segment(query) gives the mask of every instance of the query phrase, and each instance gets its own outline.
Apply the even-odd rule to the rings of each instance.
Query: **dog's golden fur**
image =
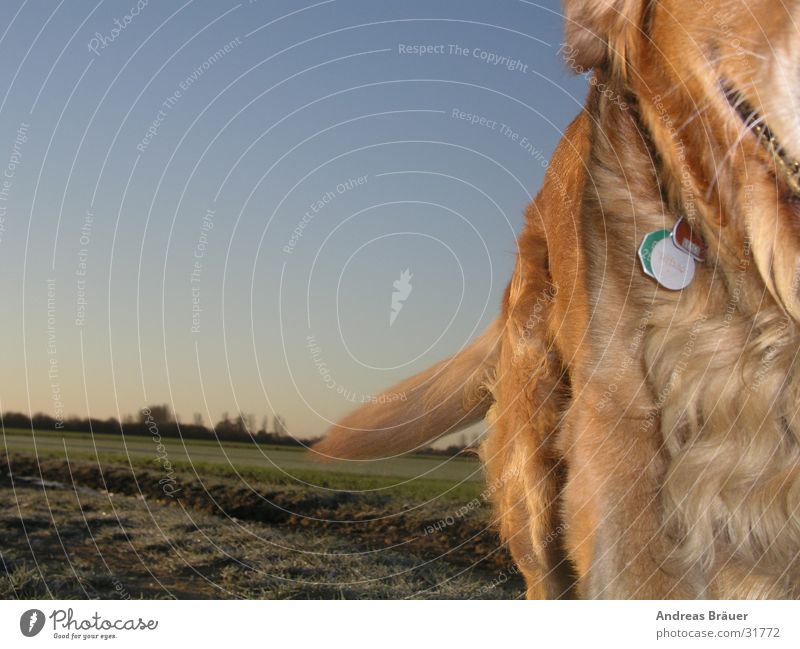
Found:
[[[800,80],[800,36],[792,25],[800,15],[799,1],[566,0],[567,58],[571,66],[595,70],[586,110],[571,124],[554,154],[542,190],[528,209],[516,266],[498,322],[464,352],[393,389],[411,396],[388,409],[372,405],[347,417],[317,448],[339,458],[408,450],[486,415],[491,428],[481,450],[494,496],[501,533],[525,576],[529,597],[771,598],[800,597],[800,379],[797,284],[800,212],[772,158],[737,113],[720,85],[734,89],[790,147],[795,127],[780,73]],[[645,233],[672,226],[683,213],[709,248],[689,287],[676,293],[661,288],[641,271],[636,252]]]

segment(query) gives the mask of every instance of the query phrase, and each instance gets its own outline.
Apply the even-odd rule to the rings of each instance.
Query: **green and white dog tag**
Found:
[[[657,230],[646,235],[643,240],[638,252],[644,273],[657,281],[659,285],[670,290],[681,290],[687,287],[693,279],[695,268],[695,261],[687,252],[676,244],[670,230]]]

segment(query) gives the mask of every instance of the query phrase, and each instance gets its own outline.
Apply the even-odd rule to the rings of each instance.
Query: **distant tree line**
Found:
[[[226,411],[212,429],[205,427],[201,413],[194,413],[191,423],[181,423],[167,404],[157,404],[145,407],[136,415],[126,415],[121,422],[115,418],[104,419],[69,417],[63,420],[58,420],[44,413],[36,413],[32,417],[18,412],[8,412],[0,415],[4,429],[64,430],[68,431],[150,436],[156,434],[166,438],[205,439],[218,439],[228,441],[243,441],[274,445],[301,446],[313,444],[317,439],[299,440],[288,434],[285,419],[277,414],[273,416],[271,429],[268,415],[263,417],[260,427],[256,428],[256,419],[254,415],[242,412],[233,417]],[[418,450],[416,454],[451,457],[462,454],[473,454],[476,450],[476,441],[469,442],[463,434],[458,444],[453,444],[443,449],[428,447]]]
[[[285,420],[279,414],[272,417],[272,429],[268,429],[269,419],[266,415],[262,420],[261,427],[257,429],[254,415],[242,413],[232,417],[227,413],[223,413],[219,422],[211,429],[204,425],[202,415],[195,413],[191,423],[181,423],[166,404],[149,405],[135,415],[126,415],[121,422],[115,418],[104,419],[69,417],[63,420],[58,420],[44,413],[37,413],[32,416],[17,412],[7,412],[1,415],[4,429],[30,429],[104,433],[123,433],[127,435],[150,435],[157,434],[163,437],[180,437],[190,439],[220,439],[228,441],[254,441],[258,443],[292,446],[300,446],[312,443],[317,440],[299,440],[288,434]]]

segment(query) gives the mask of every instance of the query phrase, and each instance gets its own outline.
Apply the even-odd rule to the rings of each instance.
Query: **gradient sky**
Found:
[[[169,402],[185,422],[197,411],[208,424],[223,412],[282,413],[295,436],[313,436],[365,398],[457,351],[494,319],[511,270],[524,207],[541,184],[546,162],[565,127],[581,107],[587,82],[571,76],[557,56],[563,23],[557,2],[376,0],[185,2],[121,0],[68,2],[5,0],[0,21],[0,167],[0,289],[4,298],[0,409],[119,418],[150,403]],[[390,327],[393,284],[406,268],[412,273],[410,294]],[[454,109],[485,118],[477,125],[453,115]],[[406,51],[411,45],[438,46],[425,56]]]

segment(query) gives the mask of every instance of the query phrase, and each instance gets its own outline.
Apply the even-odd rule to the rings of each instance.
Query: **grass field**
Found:
[[[520,579],[497,537],[478,462],[469,458],[404,457],[380,462],[319,464],[301,450],[236,443],[165,439],[162,454],[168,457],[176,494],[164,493],[165,464],[155,460],[156,446],[152,438],[7,430],[0,446],[0,597],[113,597],[378,598],[515,598],[522,592]]]
[[[483,487],[483,477],[480,464],[471,457],[444,458],[425,456],[406,456],[378,461],[320,462],[310,453],[301,448],[200,440],[162,439],[165,451],[160,454],[174,466],[200,475],[263,480],[276,484],[305,486],[340,491],[369,492],[389,492],[395,497],[414,496],[425,498],[469,499],[478,495]],[[159,466],[156,442],[151,437],[52,431],[31,431],[8,429],[0,442],[0,447],[11,451],[33,453],[39,457],[55,457],[67,459],[91,459],[100,462],[127,462],[137,467]]]
[[[240,467],[265,468],[291,472],[295,470],[323,470],[338,473],[350,473],[367,476],[374,475],[399,478],[423,478],[447,480],[457,482],[468,480],[481,481],[482,475],[478,462],[468,457],[451,458],[413,455],[377,461],[337,461],[322,463],[303,448],[286,447],[211,440],[161,439],[174,461],[234,465]],[[49,455],[67,453],[71,456],[122,455],[134,458],[153,458],[156,444],[151,437],[52,431],[37,431],[33,434],[28,430],[7,429],[2,443],[9,449],[30,450]]]

